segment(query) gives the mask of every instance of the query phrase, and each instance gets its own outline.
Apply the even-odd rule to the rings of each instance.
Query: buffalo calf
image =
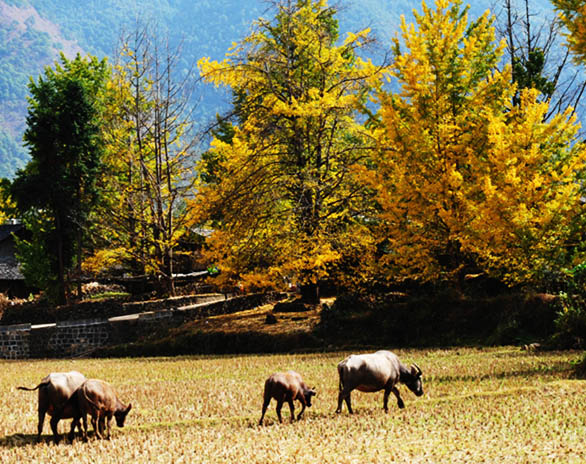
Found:
[[[73,433],[75,426],[79,424],[80,418],[83,423],[83,437],[87,440],[87,414],[91,415],[91,420],[95,433],[98,438],[104,438],[104,432],[107,432],[106,438],[110,439],[111,427],[111,419],[115,416],[117,427],[123,427],[127,414],[131,410],[132,405],[125,406],[118,398],[114,389],[109,383],[96,379],[88,379],[79,387],[71,397],[69,401],[75,413],[74,421],[72,423],[70,438],[73,438]]]
[[[297,418],[300,419],[306,407],[311,407],[311,397],[317,394],[315,390],[307,387],[300,374],[294,371],[289,371],[284,373],[280,372],[271,375],[265,382],[263,407],[259,425],[262,425],[266,410],[273,397],[277,402],[276,411],[280,423],[282,423],[281,410],[283,403],[288,402],[291,414],[291,422],[293,422],[295,417],[294,412],[294,400],[298,400],[301,404],[302,408]]]

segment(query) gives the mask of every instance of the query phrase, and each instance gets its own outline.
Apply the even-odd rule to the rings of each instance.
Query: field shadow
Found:
[[[0,447],[9,448],[14,448],[23,447],[31,445],[44,444],[48,444],[53,443],[53,439],[52,435],[41,435],[40,440],[37,439],[37,434],[15,433],[17,434],[8,435],[4,437],[0,438]]]
[[[48,445],[71,445],[72,443],[65,434],[60,435],[60,439],[58,444],[55,444],[52,434],[42,434],[39,441],[36,433],[29,434],[23,433],[17,433],[0,438],[0,447],[7,448],[19,448],[28,446],[41,445],[43,444]],[[92,440],[94,437],[94,431],[88,431],[88,440]],[[81,436],[77,433],[73,441],[81,440]]]
[[[552,375],[556,375],[569,374],[572,370],[572,365],[567,362],[556,362],[546,365],[542,365],[531,368],[490,373],[480,373],[476,375],[464,374],[466,375],[437,375],[433,376],[433,382],[438,382],[473,381],[493,379],[503,379],[521,377],[528,377],[526,378],[541,376],[545,374]]]

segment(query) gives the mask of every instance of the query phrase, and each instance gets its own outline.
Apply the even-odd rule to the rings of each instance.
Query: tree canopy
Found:
[[[377,97],[381,107],[374,135],[380,143],[372,169],[364,169],[364,179],[376,192],[381,212],[376,232],[382,247],[380,263],[389,276],[401,276],[425,280],[454,279],[470,272],[484,271],[512,283],[533,281],[549,268],[571,262],[579,236],[577,226],[582,214],[582,181],[586,159],[586,152],[576,139],[578,129],[570,109],[545,123],[548,104],[538,100],[538,90],[523,89],[518,105],[512,105],[515,88],[511,83],[510,68],[498,69],[503,46],[494,44],[494,32],[488,13],[470,24],[460,1],[436,0],[434,10],[424,5],[422,14],[415,14],[416,25],[402,24],[401,39],[395,40],[394,59],[387,75],[401,87],[401,92],[381,91]]]
[[[580,0],[552,0],[552,2],[560,13],[561,18],[564,24],[568,29],[567,42],[571,50],[575,55],[576,59],[583,63],[586,63],[586,4]]]
[[[227,271],[225,275],[240,278],[257,286],[290,278],[305,284],[315,284],[344,261],[347,255],[355,253],[363,239],[355,240],[363,227],[359,215],[364,206],[365,192],[352,176],[352,166],[366,162],[367,152],[363,126],[356,121],[363,110],[379,68],[357,56],[356,51],[370,42],[368,29],[339,40],[335,10],[322,0],[299,0],[275,3],[276,14],[273,20],[260,19],[251,34],[229,52],[222,63],[203,58],[198,65],[207,81],[230,87],[237,99],[236,112],[239,119],[230,142],[215,137],[211,144],[220,162],[220,181],[201,185],[198,197],[199,221],[212,220],[215,231],[211,240],[210,258]]]
[[[41,235],[43,243],[40,251],[46,254],[50,263],[51,274],[57,283],[55,297],[58,302],[65,302],[67,274],[74,262],[80,265],[82,236],[87,227],[88,214],[97,197],[96,180],[102,154],[101,119],[102,104],[100,99],[110,70],[106,62],[93,57],[83,58],[79,55],[72,61],[62,55],[59,63],[45,69],[44,75],[36,81],[31,80],[29,86],[30,94],[25,141],[32,159],[23,170],[19,170],[12,186],[12,193],[20,211],[24,214],[42,215],[50,224]],[[77,260],[74,259],[77,244]]]
[[[374,41],[368,28],[340,38],[336,10],[324,0],[282,0],[271,3],[269,19],[259,18],[248,36],[230,48],[221,62],[205,56],[198,63],[202,79],[232,92],[232,111],[218,118],[209,147],[197,162],[189,91],[196,80],[190,73],[179,73],[180,55],[145,26],[123,37],[119,58],[113,67],[92,57],[61,60],[30,85],[31,94],[25,139],[33,159],[18,175],[9,190],[34,238],[19,244],[25,272],[64,301],[69,280],[80,272],[81,261],[91,273],[122,264],[125,271],[156,277],[160,291],[172,295],[181,239],[203,229],[212,231],[202,251],[206,267],[221,269],[216,283],[259,289],[299,283],[306,296],[318,297],[321,282],[354,288],[375,282],[460,282],[469,274],[488,274],[510,285],[543,283],[546,275],[583,262],[584,179],[586,154],[571,107],[558,111],[562,98],[550,106],[553,81],[547,77],[539,47],[527,47],[527,56],[510,42],[511,64],[504,64],[505,41],[497,42],[490,12],[470,21],[461,1],[435,0],[433,7],[424,2],[411,25],[404,19],[387,57],[375,65],[369,58]],[[558,5],[570,27],[572,46],[580,58],[580,5],[559,0]],[[0,208],[6,216],[12,200],[5,190],[0,197]]]

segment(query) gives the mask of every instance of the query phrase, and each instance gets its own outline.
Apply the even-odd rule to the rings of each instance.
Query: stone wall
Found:
[[[28,358],[30,354],[29,342],[31,330],[31,324],[18,324],[20,325],[0,326],[0,358],[7,359],[19,359]]]
[[[91,355],[101,347],[134,341],[155,331],[179,326],[187,321],[204,318],[214,315],[226,314],[248,309],[282,298],[285,294],[253,294],[161,310],[147,311],[135,314],[101,319],[97,318],[71,321],[62,321],[35,326],[24,324],[8,326],[0,326],[0,358],[9,359],[82,357]]]
[[[121,301],[87,301],[68,306],[56,307],[29,305],[10,306],[5,309],[1,319],[1,325],[12,325],[24,323],[40,324],[51,323],[58,321],[68,321],[76,319],[105,319],[115,316],[140,313],[146,311],[155,311],[214,301],[227,298],[223,294],[211,293],[176,297],[165,299],[127,302]]]

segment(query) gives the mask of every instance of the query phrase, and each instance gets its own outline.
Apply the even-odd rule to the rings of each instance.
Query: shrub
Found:
[[[569,287],[570,291],[579,295],[586,295],[586,263],[581,263],[583,264],[579,264],[569,271],[570,283]]]
[[[582,379],[586,379],[586,353],[585,353],[582,359],[576,363],[574,370],[574,377]]]
[[[557,317],[555,321],[556,331],[552,339],[554,345],[561,348],[582,348],[586,347],[586,302],[583,296],[579,295],[574,295],[560,294],[561,308],[557,313]]]
[[[5,309],[9,304],[9,300],[7,296],[5,294],[1,293],[0,294],[0,320],[2,317],[3,313]]]

